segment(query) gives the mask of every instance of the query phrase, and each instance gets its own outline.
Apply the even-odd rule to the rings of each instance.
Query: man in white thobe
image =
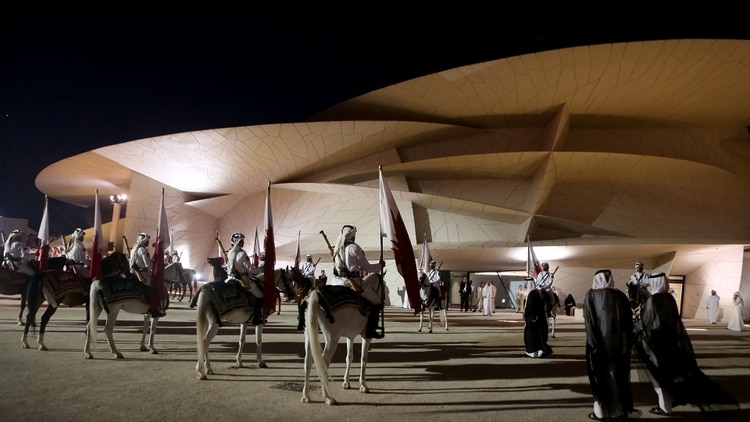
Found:
[[[312,256],[308,254],[306,257],[306,261],[302,264],[301,271],[304,277],[306,277],[309,281],[310,286],[315,286],[315,279],[314,272],[315,274],[316,264],[312,260]]]
[[[494,290],[495,292],[494,286],[491,281],[487,281],[484,286],[482,290],[483,298],[484,301],[483,306],[483,316],[493,316],[494,300]]]
[[[711,290],[711,295],[707,300],[708,319],[711,324],[716,324],[718,321],[719,313],[720,305],[719,307],[720,302],[720,298],[717,294],[715,290]]]
[[[71,240],[68,246],[66,256],[68,257],[69,261],[68,265],[71,270],[78,274],[84,274],[84,270],[87,266],[86,251],[83,241],[86,233],[80,228],[78,228],[73,232]]]

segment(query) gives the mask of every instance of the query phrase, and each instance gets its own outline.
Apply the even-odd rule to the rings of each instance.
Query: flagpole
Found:
[[[384,241],[383,243],[384,234],[382,224],[382,217],[381,220],[381,226],[379,231],[380,249],[380,259],[379,264],[381,265],[380,276],[380,283],[384,285],[384,279],[385,269],[383,264],[384,260]],[[385,330],[384,317],[385,289],[382,285],[380,291],[381,301],[380,303],[384,305],[380,307],[380,325],[382,328],[383,334],[385,334]],[[379,194],[379,209],[382,213],[383,205],[382,203],[383,199],[382,194]],[[380,178],[382,178],[382,165],[377,166],[380,174]]]
[[[382,224],[379,231],[380,243],[380,263],[384,262],[384,244],[383,240],[384,234]],[[382,195],[379,195],[379,208],[381,211],[383,206],[381,201],[383,200]],[[384,266],[381,265],[381,282],[383,282],[384,274]],[[382,178],[382,165],[379,165],[378,168]],[[381,300],[383,299],[384,293],[384,289],[381,289]]]

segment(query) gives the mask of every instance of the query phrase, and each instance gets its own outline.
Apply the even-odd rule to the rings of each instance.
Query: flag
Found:
[[[270,202],[270,194],[271,184],[269,180],[267,190],[267,195],[265,205],[264,223],[265,227],[264,249],[265,253],[264,270],[264,303],[263,316],[264,318],[273,313],[278,293],[278,291],[275,287],[274,273],[276,257],[275,252],[275,245],[273,229],[273,225]]]
[[[98,188],[95,192],[94,225],[93,241],[92,246],[92,251],[90,257],[90,276],[92,279],[101,277],[101,262],[103,255],[102,248],[104,244],[103,242],[101,216],[99,205]],[[114,226],[109,230],[117,230]]]
[[[296,247],[294,265],[294,269],[299,270],[300,266],[300,231],[298,231],[298,237]]]
[[[415,310],[415,314],[421,312],[420,290],[413,248],[404,223],[388,185],[383,177],[381,168],[380,173],[380,219],[381,235],[389,239],[391,250],[393,251],[397,269],[403,278],[411,307]]]
[[[217,256],[222,264],[222,265],[226,265],[228,263],[224,262],[224,257],[226,253],[227,252],[223,250],[218,231],[216,231],[216,236],[217,252]]]
[[[174,253],[174,244],[173,239],[174,229],[170,229],[169,238],[169,248],[168,248],[170,259]]]
[[[259,267],[260,261],[260,251],[258,233],[257,227],[256,226],[255,232],[255,236],[253,250],[253,265],[255,268]]]
[[[45,201],[42,219],[37,236],[40,241],[40,247],[38,250],[38,255],[39,269],[43,271],[48,269],[49,255],[50,250],[49,241],[49,232],[48,209],[48,196],[45,194]]]
[[[430,262],[433,260],[431,255],[425,233],[425,238],[423,242],[422,250],[422,254],[420,260],[420,268],[425,274],[429,271],[430,267]]]
[[[164,258],[164,250],[170,246],[169,232],[164,201],[164,188],[162,188],[161,193],[160,207],[156,235],[155,249],[154,254],[152,279],[150,291],[150,310],[155,311],[160,310],[160,305],[164,291],[164,271],[165,267]]]
[[[528,275],[536,279],[537,275],[542,271],[541,265],[536,256],[531,243],[529,236],[527,236],[527,261],[526,270]]]

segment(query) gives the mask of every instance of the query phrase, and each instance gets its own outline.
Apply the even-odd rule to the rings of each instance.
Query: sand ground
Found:
[[[332,363],[333,393],[340,404],[326,407],[318,389],[312,392],[313,403],[300,403],[303,376],[303,334],[296,330],[296,305],[283,303],[280,314],[272,315],[263,333],[263,357],[269,368],[255,367],[254,330],[250,332],[243,356],[247,368],[233,368],[240,328],[232,325],[221,329],[210,350],[216,374],[201,382],[196,378],[196,357],[195,311],[184,302],[173,301],[167,316],[159,322],[155,339],[158,355],[138,351],[143,316],[121,313],[113,335],[125,359],[114,359],[107,349],[100,321],[99,343],[93,347],[94,360],[83,359],[84,309],[61,307],[50,321],[45,338],[48,351],[36,350],[36,338],[30,338],[32,349],[21,349],[22,328],[15,323],[20,301],[17,297],[0,296],[0,421],[238,421],[242,420],[287,421],[349,420],[364,421],[496,421],[501,420],[586,421],[592,402],[584,361],[584,330],[581,318],[558,316],[556,338],[550,340],[555,353],[547,359],[524,359],[521,316],[512,310],[499,310],[492,316],[459,312],[456,307],[448,310],[449,330],[435,326],[434,333],[417,333],[418,319],[412,311],[394,307],[386,309],[386,338],[372,342],[366,378],[370,394],[358,392],[359,347],[357,343],[352,391],[341,388],[346,345],[341,344]],[[732,420],[750,420],[750,332],[737,333],[726,330],[726,323],[711,326],[704,321],[686,320],[702,369],[738,399],[743,410]],[[695,407],[675,407],[675,417],[664,418],[647,413],[657,399],[648,384],[633,382],[636,405],[643,413],[641,419],[703,420]],[[320,385],[313,370],[313,384]]]

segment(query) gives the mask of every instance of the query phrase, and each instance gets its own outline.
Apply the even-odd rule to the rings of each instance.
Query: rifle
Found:
[[[330,243],[324,231],[320,229],[320,233],[323,237],[326,243],[330,253],[333,258],[334,256],[334,249]]]
[[[134,263],[130,268],[131,272],[137,278],[140,283],[147,283],[148,279],[141,273],[146,269],[141,269]],[[130,259],[132,252],[127,239],[125,235],[122,236],[125,246],[127,253],[126,255],[130,261]]]
[[[335,276],[339,276],[338,271],[336,267],[334,251],[334,249],[328,239],[324,231],[320,229],[320,233],[323,237],[325,242],[326,243],[329,250],[331,256],[334,260],[333,267],[334,265],[333,271],[333,275]]]
[[[130,248],[127,239],[125,235],[123,235],[122,238],[124,242],[126,253],[128,260],[130,259]]]
[[[220,250],[222,254],[222,258],[223,258],[226,265],[229,265],[229,261],[227,253],[222,244],[217,231],[216,241]]]
[[[329,241],[324,231],[321,229],[320,233],[323,237],[329,249],[331,255],[334,260],[334,276],[341,276],[336,266],[335,259],[334,250]],[[362,288],[357,284],[349,280],[348,282],[351,288],[356,292],[361,294]]]

